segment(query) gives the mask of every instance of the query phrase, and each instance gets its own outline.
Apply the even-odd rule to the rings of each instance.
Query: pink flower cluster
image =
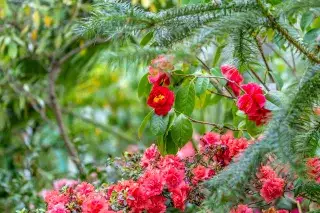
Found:
[[[258,125],[265,124],[269,120],[271,113],[269,110],[265,108],[266,99],[263,92],[262,88],[258,84],[254,83],[242,84],[243,78],[237,68],[233,66],[229,65],[221,65],[221,71],[222,73],[228,81],[227,86],[231,88],[233,92],[238,99],[237,101],[237,105],[240,110],[244,112],[248,115],[248,119],[254,121]],[[240,95],[242,90],[245,94]]]
[[[111,210],[107,200],[103,192],[96,191],[94,186],[86,182],[83,182],[76,185],[71,185],[64,189],[57,190],[57,189],[52,190],[46,193],[44,199],[47,204],[47,213],[70,213],[74,211],[80,211],[84,213],[109,213],[116,212]]]
[[[257,175],[257,176],[262,184],[262,187],[260,191],[260,194],[264,200],[268,203],[280,197],[284,194],[285,180],[281,178],[279,178],[274,170],[269,166],[262,166],[259,171]]]
[[[217,133],[211,132],[206,133],[200,140],[200,150],[202,153],[206,153],[210,150],[214,149],[216,150],[213,156],[214,160],[218,162],[223,166],[225,166],[229,164],[234,157],[236,157],[248,147],[252,142],[247,140],[244,138],[235,138],[233,137],[233,133],[230,131],[226,133],[222,135],[221,135]]]
[[[141,169],[141,173],[134,179],[120,181],[107,187],[97,189],[91,184],[84,182],[80,183],[65,179],[59,180],[54,183],[54,190],[47,192],[45,196],[48,212],[53,213],[67,213],[72,212],[97,213],[120,212],[127,212],[138,213],[142,212],[155,213],[161,213],[166,212],[167,207],[173,207],[178,209],[183,212],[187,203],[200,203],[204,198],[201,189],[200,183],[209,179],[229,163],[250,144],[247,140],[242,138],[238,139],[234,138],[231,132],[221,135],[213,132],[209,132],[202,137],[199,144],[200,152],[196,152],[191,143],[189,143],[179,151],[177,155],[171,155],[161,156],[157,146],[154,144],[147,148],[142,156],[138,165]]]

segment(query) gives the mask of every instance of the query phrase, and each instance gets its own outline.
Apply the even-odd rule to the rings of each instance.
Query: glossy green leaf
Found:
[[[303,31],[312,23],[313,19],[313,13],[309,11],[307,12],[305,12],[302,16],[300,22],[300,27]]]
[[[196,82],[195,83],[195,91],[197,96],[200,97],[200,95],[201,95],[207,91],[205,90],[207,90],[210,83],[209,80],[209,78],[197,78]]]
[[[193,129],[192,124],[188,118],[185,115],[181,114],[175,119],[175,120],[170,132],[171,133],[172,139],[176,145],[180,148],[188,142],[192,137]]]
[[[315,28],[317,29],[313,29],[307,32],[304,37],[303,40],[308,43],[315,43],[317,38],[318,38],[319,35],[320,37],[320,28]]]
[[[143,120],[138,130],[138,137],[141,138],[144,130],[149,122],[152,116],[153,112],[154,111],[152,111],[148,113]]]
[[[155,135],[159,136],[160,135],[164,135],[167,129],[167,128],[169,121],[169,115],[164,116],[160,116],[155,114],[153,114],[151,118],[150,128],[152,133]]]
[[[140,45],[143,46],[147,45],[153,37],[153,32],[150,32],[146,34],[141,40]]]
[[[145,95],[148,95],[151,89],[151,85],[148,80],[148,73],[146,73],[141,79],[138,86],[138,97],[141,97]]]
[[[187,115],[191,115],[195,106],[195,87],[193,81],[192,81],[187,84],[181,86],[176,95],[175,106],[176,110]]]

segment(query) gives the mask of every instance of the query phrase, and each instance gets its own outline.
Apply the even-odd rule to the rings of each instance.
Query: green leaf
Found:
[[[273,103],[267,100],[265,106],[265,108],[271,111],[276,111],[282,109]]]
[[[187,115],[191,115],[195,106],[195,87],[193,81],[191,81],[186,85],[182,85],[182,86],[178,91],[176,95],[175,107],[178,111]]]
[[[155,114],[153,114],[151,120],[150,126],[151,132],[155,135],[159,136],[160,135],[164,135],[167,129],[167,128],[169,121],[169,115],[163,116],[159,116]]]
[[[309,12],[305,12],[302,16],[300,22],[300,27],[302,30],[303,31],[312,23],[313,19],[313,13],[308,11]]]
[[[246,122],[246,128],[248,133],[253,137],[254,137],[260,134],[262,130],[261,128],[257,127],[255,123],[254,122],[247,119]]]
[[[221,73],[220,69],[216,68],[213,68],[210,70],[213,75],[216,76],[223,77],[222,73]]]
[[[8,53],[9,57],[12,59],[16,58],[18,53],[18,48],[16,43],[13,42],[9,44]]]
[[[146,73],[141,79],[138,86],[138,96],[139,98],[145,95],[148,95],[150,91],[151,87],[151,85],[148,80],[148,73]]]
[[[315,28],[317,29],[312,29],[306,33],[303,39],[305,42],[310,43],[315,43],[317,38],[320,34],[320,28]]]
[[[282,92],[278,91],[273,91],[266,94],[267,103],[266,101],[266,108],[272,111],[276,110],[280,110],[284,105],[286,103],[285,96]]]
[[[171,134],[171,132],[169,132],[165,138],[164,141],[165,139],[166,153],[167,154],[176,154],[178,150],[178,147],[173,140]]]
[[[277,199],[276,206],[279,209],[284,209],[291,210],[295,207],[294,206],[291,200],[285,197],[281,197],[278,201]]]
[[[144,130],[146,127],[146,126],[150,120],[153,113],[153,111],[152,111],[148,113],[143,120],[138,130],[138,137],[141,138],[142,136],[142,134]]]
[[[208,90],[209,82],[210,84],[209,78],[197,78],[196,82],[195,83],[195,91],[197,96],[200,97],[200,95],[201,95],[206,92],[207,88]]]
[[[153,32],[150,32],[146,34],[141,40],[140,45],[143,46],[147,45],[153,37]]]
[[[193,130],[192,124],[186,116],[182,114],[180,114],[175,120],[170,132],[172,137],[172,139],[176,145],[180,148],[184,145],[190,140],[192,136]]]

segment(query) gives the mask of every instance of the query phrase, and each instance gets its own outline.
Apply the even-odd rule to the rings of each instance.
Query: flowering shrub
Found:
[[[139,130],[140,135],[149,122],[151,132],[158,137],[158,145],[154,144],[147,148],[142,155],[135,153],[131,155],[125,160],[117,162],[117,167],[122,171],[130,171],[126,178],[111,184],[106,184],[96,187],[86,182],[80,182],[64,179],[54,182],[54,189],[44,194],[44,199],[47,204],[47,211],[51,213],[83,212],[91,213],[128,212],[137,213],[141,212],[160,213],[166,212],[173,208],[183,211],[190,205],[200,207],[206,196],[205,181],[220,173],[233,162],[237,161],[248,147],[255,143],[259,143],[258,135],[252,137],[247,130],[230,127],[197,120],[190,117],[195,106],[195,94],[199,97],[208,89],[209,78],[223,79],[227,82],[223,91],[227,92],[231,89],[230,96],[223,94],[222,95],[231,98],[240,111],[244,112],[248,120],[252,121],[258,126],[266,124],[271,116],[271,112],[267,107],[267,98],[261,87],[256,83],[250,82],[243,85],[244,79],[235,66],[227,65],[221,65],[221,76],[193,75],[181,73],[182,71],[174,70],[173,57],[162,55],[152,61],[144,80],[139,86],[141,90],[152,87],[151,91],[147,91],[147,104],[154,109],[146,116]],[[239,199],[238,205],[231,208],[230,213],[241,213],[266,212],[270,213],[299,212],[306,210],[310,207],[302,204],[306,198],[298,197],[294,194],[296,177],[288,172],[288,166],[281,163],[270,153],[268,159],[259,169],[252,181],[252,185],[246,189],[247,199]],[[320,178],[320,158],[310,158],[307,163],[309,178],[319,182]],[[206,132],[202,137],[192,139],[193,126],[191,122],[213,125],[215,131]],[[280,205],[282,201],[291,205]],[[179,84],[178,89],[174,87]],[[249,134],[244,134],[246,130]]]

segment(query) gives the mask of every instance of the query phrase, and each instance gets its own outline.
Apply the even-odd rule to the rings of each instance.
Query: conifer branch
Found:
[[[256,0],[257,3],[261,9],[263,13],[268,19],[274,28],[290,43],[302,53],[311,61],[317,64],[319,64],[320,62],[320,58],[316,55],[310,51],[303,45],[289,34],[287,30],[282,27],[276,20],[275,18],[264,5],[261,0]]]

